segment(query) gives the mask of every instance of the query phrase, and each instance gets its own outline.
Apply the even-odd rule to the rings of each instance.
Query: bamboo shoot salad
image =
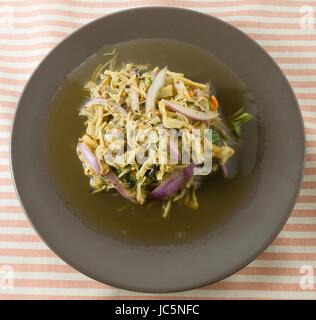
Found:
[[[232,116],[226,124],[220,116],[218,99],[211,93],[210,84],[200,83],[186,78],[184,74],[172,71],[165,67],[161,68],[144,65],[125,64],[116,69],[115,64],[115,54],[110,60],[96,69],[91,80],[84,86],[89,96],[86,102],[80,109],[80,114],[85,120],[85,134],[78,140],[77,153],[82,163],[85,175],[89,176],[91,192],[109,191],[113,189],[123,197],[140,205],[152,200],[161,201],[163,210],[163,218],[168,216],[172,203],[180,202],[194,209],[198,208],[196,192],[202,182],[203,176],[194,174],[195,168],[202,166],[206,161],[204,153],[207,146],[211,151],[211,167],[208,173],[212,174],[220,170],[225,176],[226,172],[225,164],[234,154],[241,132],[241,125],[251,119],[250,115],[242,109]],[[192,138],[194,131],[205,132],[207,128],[211,133],[197,140]],[[189,143],[192,148],[184,162],[184,146]],[[132,147],[125,142],[133,132]],[[167,133],[171,130],[177,138],[171,139]],[[138,154],[143,154],[142,161],[138,161]]]

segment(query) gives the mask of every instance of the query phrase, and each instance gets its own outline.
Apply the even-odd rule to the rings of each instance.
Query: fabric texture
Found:
[[[71,299],[78,298],[87,299],[166,298],[221,299],[316,299],[316,286],[314,274],[316,270],[316,64],[316,3],[308,0],[203,0],[130,1],[124,0],[1,0],[0,5],[0,300],[16,298],[29,299]],[[203,288],[174,294],[158,295],[130,292],[111,287],[97,282],[79,273],[53,254],[33,230],[26,218],[16,197],[10,172],[9,157],[9,141],[11,126],[17,102],[25,83],[36,66],[51,49],[70,33],[95,18],[123,9],[150,5],[162,5],[188,8],[216,16],[238,27],[265,48],[281,67],[293,87],[303,114],[307,138],[307,153],[305,174],[302,188],[295,208],[284,229],[267,250],[254,261],[239,272],[220,282]]]

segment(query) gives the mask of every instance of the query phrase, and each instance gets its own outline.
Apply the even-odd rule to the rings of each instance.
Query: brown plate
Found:
[[[11,143],[11,161],[14,179],[20,201],[32,225],[49,247],[65,261],[83,273],[95,279],[114,286],[132,290],[152,292],[167,292],[184,290],[199,287],[223,279],[249,263],[268,246],[281,230],[293,208],[298,194],[304,168],[305,140],[302,118],[297,102],[288,82],[274,61],[259,45],[237,29],[213,17],[187,10],[174,8],[151,7],[127,10],[101,18],[81,28],[62,42],[47,56],[36,70],[26,86],[19,102],[14,122]],[[210,52],[230,67],[247,85],[248,90],[255,97],[258,116],[258,148],[256,165],[252,173],[255,183],[254,192],[249,192],[243,206],[236,207],[230,218],[221,226],[200,241],[178,245],[150,246],[132,244],[117,240],[93,230],[80,221],[62,201],[49,173],[45,159],[45,126],[52,100],[58,88],[67,75],[102,46],[131,40],[165,38],[176,40],[200,47]],[[209,203],[210,211],[213,204]]]

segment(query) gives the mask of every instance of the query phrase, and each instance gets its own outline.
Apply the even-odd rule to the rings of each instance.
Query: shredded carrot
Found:
[[[190,91],[189,92],[189,96],[192,97],[194,96],[194,91],[192,90]]]
[[[213,94],[210,98],[211,102],[211,109],[212,111],[216,111],[217,110],[219,105],[218,101],[214,95]]]

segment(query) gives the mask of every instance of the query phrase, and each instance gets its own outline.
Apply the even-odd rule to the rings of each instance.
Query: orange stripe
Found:
[[[316,81],[309,81],[307,77],[306,80],[302,81],[290,81],[290,82],[292,86],[292,87],[297,88],[315,88],[316,86]],[[309,107],[305,105],[304,105],[303,107]],[[313,108],[315,108],[315,106],[310,106]]]
[[[291,216],[296,217],[316,217],[316,211],[314,210],[299,210],[297,209],[292,212]]]
[[[295,291],[293,292],[300,291],[304,291],[300,288],[299,284],[293,283],[273,283],[265,282],[267,283],[253,282],[219,282],[214,284],[207,286],[202,289],[207,290],[243,290],[266,291]]]
[[[0,151],[0,159],[8,159],[9,157],[9,153],[5,151]],[[1,185],[3,180],[4,180],[6,179],[1,179],[0,177],[0,185]]]
[[[304,181],[302,185],[303,190],[305,188],[313,189],[316,188],[316,181]],[[316,160],[316,156],[315,159],[312,160]],[[312,159],[307,159],[310,160]]]
[[[297,202],[300,203],[311,203],[315,202],[316,198],[316,195],[300,195],[298,198]],[[316,168],[314,168],[315,169],[316,171]]]
[[[300,28],[299,23],[289,23],[282,22],[278,23],[263,22],[257,21],[236,21],[230,20],[229,23],[240,28],[245,28],[245,27],[249,28],[268,29],[273,29],[278,30],[280,29],[285,30],[290,29],[297,30]],[[266,47],[266,48],[270,48],[270,47]],[[275,48],[273,47],[271,47],[271,48]],[[286,47],[281,47],[284,48]]]
[[[1,192],[0,195],[0,199],[17,199],[15,192]]]
[[[300,276],[300,269],[298,268],[280,268],[260,267],[246,267],[236,273],[242,275],[256,275],[275,276]],[[316,268],[314,268],[315,270],[316,272]]]
[[[312,175],[316,174],[316,168],[305,168],[304,173],[306,175],[310,175],[308,174]]]
[[[3,72],[15,74],[28,74],[32,73],[33,70],[34,72],[34,68],[21,68],[5,67],[0,67],[0,71]],[[17,48],[14,50],[23,50],[18,48]],[[1,61],[2,60],[2,56],[0,56]]]
[[[26,228],[31,227],[30,223],[28,221],[24,220],[0,220],[0,227],[15,227]]]
[[[92,280],[54,280],[44,279],[46,280],[38,279],[15,279],[14,282],[14,286],[17,287],[26,287],[30,288],[34,287],[55,288],[80,288],[103,289],[107,289],[111,288],[108,285],[102,284],[96,281]]]
[[[42,241],[39,236],[35,235],[28,235],[10,234],[0,234],[0,241],[7,242],[42,242]]]
[[[285,231],[308,231],[306,232],[312,231],[316,231],[316,224],[286,224],[283,229]]]
[[[0,125],[0,132],[10,132],[11,130],[11,126],[5,125]]]
[[[298,260],[296,261],[308,260],[312,261],[316,259],[316,253],[280,253],[268,252],[264,252],[256,259],[261,260],[280,260],[293,261]]]
[[[22,208],[19,206],[6,206],[0,205],[0,212],[3,213],[23,213]]]
[[[3,101],[0,100],[0,103],[1,107],[13,108],[15,109],[17,104],[15,103],[17,102]]]
[[[31,257],[56,257],[56,256],[52,251],[44,249],[6,249],[0,248],[0,256],[8,256]]]
[[[0,165],[0,172],[6,172],[10,170],[10,166],[8,165]]]
[[[0,138],[0,145],[3,144],[4,145],[8,145],[10,143],[10,139],[8,138]],[[0,119],[2,114],[3,113],[0,113]]]

